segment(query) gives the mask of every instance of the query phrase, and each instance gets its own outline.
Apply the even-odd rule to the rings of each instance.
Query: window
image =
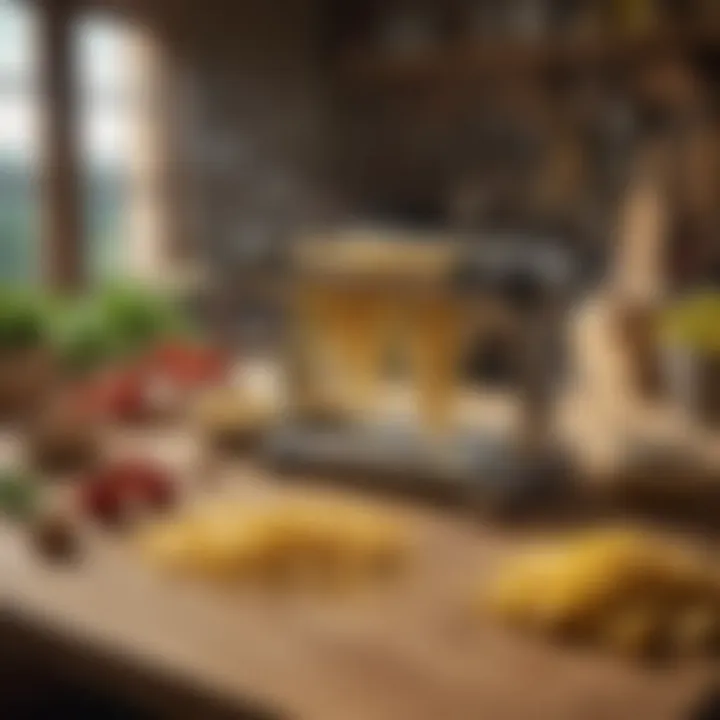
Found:
[[[141,118],[138,66],[133,57],[135,29],[116,15],[83,14],[76,19],[73,28],[74,73],[77,84],[77,138],[80,154],[81,187],[86,244],[85,263],[91,280],[128,271],[131,229],[138,192],[137,152],[133,152],[136,132]],[[41,199],[38,172],[41,156],[42,97],[39,84],[39,8],[22,0],[0,0],[0,282],[24,282],[39,278]]]
[[[87,246],[86,261],[91,279],[105,278],[124,270],[126,258],[123,253],[130,230],[129,221],[133,188],[132,137],[139,99],[133,88],[132,64],[130,60],[131,28],[115,16],[90,15],[79,18],[74,28],[75,61],[79,92],[79,141],[82,164],[83,214]]]
[[[39,137],[39,102],[37,76],[37,27],[35,11],[28,5],[12,0],[0,0],[0,280],[21,282],[33,279],[38,267],[37,257],[39,236],[39,198],[37,177]]]

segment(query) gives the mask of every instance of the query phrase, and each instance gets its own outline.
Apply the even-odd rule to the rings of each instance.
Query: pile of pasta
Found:
[[[350,284],[348,288],[334,285],[303,287],[296,297],[295,310],[304,334],[304,351],[310,355],[315,393],[344,411],[347,416],[370,418],[380,405],[386,382],[386,365],[390,347],[398,344],[398,334],[406,344],[417,416],[422,427],[432,432],[441,432],[452,426],[455,394],[459,380],[459,369],[463,343],[463,328],[467,318],[463,304],[451,295],[437,294],[404,297]]]
[[[605,530],[532,552],[507,566],[491,589],[490,597],[482,596],[495,616],[515,626],[552,637],[606,646],[624,654],[643,656],[658,652],[684,655],[716,652],[720,641],[720,578],[716,567],[710,560],[643,533],[625,530]]]
[[[312,367],[311,378],[317,395],[334,404],[337,409],[351,415],[363,416],[374,407],[378,400],[382,375],[383,354],[392,330],[386,300],[382,294],[356,287],[344,288],[333,286],[307,286],[300,290],[296,298],[296,312],[303,331],[304,352],[309,355]]]
[[[150,562],[165,569],[207,579],[296,588],[341,588],[392,577],[401,568],[408,549],[408,536],[405,529],[392,519],[359,507],[327,502],[294,502],[287,501],[254,508],[246,503],[227,503],[198,510],[187,515],[146,528],[139,536],[140,547]]]

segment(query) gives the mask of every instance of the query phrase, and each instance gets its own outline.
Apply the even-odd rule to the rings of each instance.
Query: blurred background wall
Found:
[[[49,8],[71,28],[73,134],[78,140],[78,198],[84,232],[81,259],[93,279],[123,272],[168,277],[168,266],[201,263],[211,268],[217,288],[237,287],[238,270],[313,224],[375,222],[475,232],[504,231],[560,236],[580,249],[587,265],[600,273],[613,253],[630,188],[642,173],[656,176],[659,202],[667,206],[667,262],[680,273],[696,273],[717,257],[718,63],[719,14],[715,2],[551,0],[360,1],[296,0],[105,2],[1,0],[0,25],[0,271],[5,279],[38,277],[43,233],[43,163],[48,157],[42,128],[48,97],[43,78],[43,20]]]

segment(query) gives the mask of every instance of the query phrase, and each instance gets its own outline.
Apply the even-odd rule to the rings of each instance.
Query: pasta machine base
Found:
[[[282,471],[330,472],[334,477],[359,480],[363,485],[457,501],[462,504],[486,506],[499,509],[544,503],[554,497],[568,479],[567,464],[560,448],[548,448],[541,456],[524,454],[513,437],[498,433],[458,434],[450,437],[432,438],[412,428],[392,426],[315,427],[289,424],[275,429],[267,439],[263,450],[274,467]]]

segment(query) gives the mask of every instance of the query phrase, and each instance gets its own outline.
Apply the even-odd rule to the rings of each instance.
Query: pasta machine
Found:
[[[265,450],[279,468],[333,471],[369,482],[507,507],[532,497],[543,497],[556,485],[567,463],[553,431],[565,312],[574,275],[571,259],[557,244],[524,238],[387,238],[375,235],[299,243],[293,257],[287,310],[289,319],[286,350],[287,403],[282,424],[270,433]],[[519,367],[517,388],[497,399],[463,377],[463,361],[473,343],[482,340],[490,319],[501,309],[513,318],[517,342],[512,359]]]

